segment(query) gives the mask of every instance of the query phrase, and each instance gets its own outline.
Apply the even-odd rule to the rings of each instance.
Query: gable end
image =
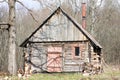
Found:
[[[76,28],[77,26],[77,29],[83,33],[86,37],[89,41],[90,39],[91,44],[97,48],[100,48],[101,50],[102,46],[89,34],[86,30],[85,31],[79,23],[77,23],[77,21],[75,19],[70,16],[60,7],[58,7],[49,17],[45,19],[41,25],[29,36],[20,46],[21,47],[26,47],[26,45],[29,41],[29,40],[39,29],[43,27],[43,26],[54,14],[59,12],[60,10],[63,14],[63,15],[67,17],[75,26]]]

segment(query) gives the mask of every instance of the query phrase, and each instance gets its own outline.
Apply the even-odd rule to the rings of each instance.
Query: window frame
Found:
[[[75,46],[74,49],[74,55],[76,56],[80,56],[81,51],[80,53],[80,47],[79,46]]]
[[[73,44],[72,47],[73,47],[72,50],[72,55],[73,59],[81,59],[81,55],[82,55],[80,44]],[[79,56],[76,56],[75,53],[75,47],[79,47]]]

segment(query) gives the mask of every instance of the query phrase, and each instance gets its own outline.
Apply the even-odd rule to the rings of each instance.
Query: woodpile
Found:
[[[18,78],[21,78],[19,79],[24,78],[25,78],[29,77],[32,73],[31,72],[31,64],[29,62],[29,54],[27,53],[25,53],[25,56],[23,57],[25,57],[24,70],[20,69],[18,69],[17,74],[18,74]]]
[[[17,74],[19,79],[24,78],[28,78],[32,73],[31,74],[30,64],[26,63],[25,63],[25,70],[19,69],[18,68]]]
[[[25,63],[25,71],[24,75],[25,77],[29,77],[31,74],[31,65],[29,63]]]
[[[101,73],[102,68],[100,60],[99,61],[100,56],[96,54],[93,54],[91,57],[91,62],[89,63],[90,62],[86,62],[82,65],[84,66],[83,71],[83,75],[93,75]]]
[[[88,63],[84,63],[87,65],[84,66],[83,75],[85,74],[89,75],[87,74],[92,75],[99,74],[100,73],[101,65],[99,64],[95,64],[95,65]]]
[[[19,79],[20,78],[21,79],[24,75],[24,71],[22,69],[18,69],[17,74]]]

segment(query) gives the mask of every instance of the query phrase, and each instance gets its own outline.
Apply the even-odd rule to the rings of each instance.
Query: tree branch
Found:
[[[28,8],[21,2],[17,0],[18,3],[22,5],[25,9],[27,9],[30,15],[32,16],[33,20],[35,20],[35,22],[39,23],[38,22],[38,20],[36,20],[33,14],[32,10]]]

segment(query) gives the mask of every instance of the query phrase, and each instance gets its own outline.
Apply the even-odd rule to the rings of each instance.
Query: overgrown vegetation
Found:
[[[118,72],[116,72],[112,74],[108,73],[105,73],[100,75],[96,75],[87,77],[83,76],[79,73],[68,73],[54,74],[40,74],[34,75],[29,78],[29,80],[37,80],[41,79],[46,80],[119,80],[120,78],[119,76],[120,76],[119,73],[120,75],[120,72],[116,73]]]
[[[109,70],[109,71],[102,73],[99,75],[84,76],[80,73],[45,73],[35,74],[31,76],[28,78],[26,79],[31,80],[120,80],[120,71],[113,71]],[[18,78],[17,77],[13,77],[10,79],[14,80],[18,80]],[[23,78],[22,80],[24,80]]]
[[[7,77],[6,75],[2,75],[2,77],[0,73],[0,80],[2,80],[6,78],[8,80],[120,80],[120,67],[118,66],[114,66],[112,67],[107,65],[107,63],[105,67],[104,65],[104,72],[99,74],[100,75],[96,75],[84,76],[80,73],[43,73],[33,74],[29,77],[27,78],[21,77],[23,78],[19,78],[16,76],[9,76]]]

